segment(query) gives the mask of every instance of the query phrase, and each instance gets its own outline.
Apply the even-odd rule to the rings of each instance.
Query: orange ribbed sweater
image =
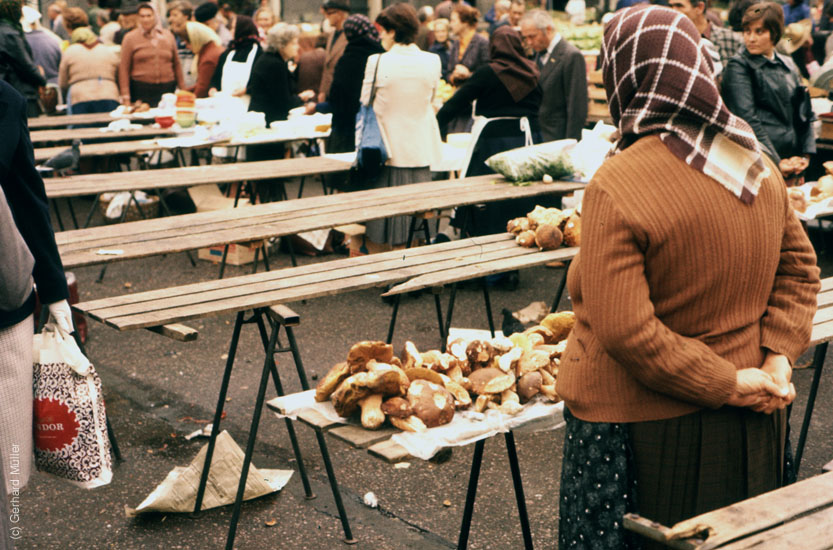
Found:
[[[672,155],[656,136],[642,138],[623,152],[605,162],[588,186],[583,199],[581,250],[569,269],[567,282],[577,320],[561,360],[556,389],[574,415],[588,422],[633,422],[674,418],[705,407],[720,408],[734,391],[736,369],[761,366],[766,349],[787,355],[792,362],[808,347],[819,284],[819,271],[811,244],[788,203],[785,187],[774,164],[753,205],[744,205],[725,188]]]

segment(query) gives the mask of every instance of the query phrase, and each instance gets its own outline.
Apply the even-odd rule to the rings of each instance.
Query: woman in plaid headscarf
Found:
[[[789,204],[785,187],[776,167],[762,155],[751,128],[725,109],[714,83],[711,62],[690,19],[664,7],[643,5],[619,11],[605,28],[602,69],[612,117],[620,133],[611,155],[587,187],[583,200],[581,250],[569,269],[567,282],[577,319],[561,359],[556,388],[565,403],[566,430],[560,493],[559,548],[638,548],[622,528],[623,513],[634,512],[670,527],[684,519],[774,489],[784,482],[786,406],[795,398],[790,365],[808,346],[819,283],[814,251]]]
[[[0,80],[4,80],[24,96],[27,102],[27,116],[36,116],[40,114],[41,110],[38,104],[38,88],[46,85],[46,81],[40,69],[34,63],[31,49],[26,40],[20,22],[22,15],[22,0],[0,0]]]

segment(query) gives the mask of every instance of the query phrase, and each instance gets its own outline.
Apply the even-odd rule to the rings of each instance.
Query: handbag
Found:
[[[381,53],[375,67],[369,100],[368,104],[360,105],[356,120],[355,140],[356,144],[356,159],[353,166],[366,177],[375,178],[381,173],[382,168],[389,157],[385,146],[373,107],[376,91],[376,79],[381,58]]]
[[[34,336],[34,421],[35,463],[38,469],[69,481],[83,488],[93,488],[108,484],[112,478],[112,465],[101,382],[93,366],[80,350],[73,337],[55,324],[47,323],[42,332]]]
[[[52,114],[56,113],[59,100],[57,87],[49,86],[42,86],[38,88],[38,98],[41,109],[44,114]]]

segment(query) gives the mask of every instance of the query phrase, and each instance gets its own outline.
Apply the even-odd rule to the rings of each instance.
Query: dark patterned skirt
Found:
[[[716,410],[705,410],[672,419],[634,423],[592,423],[575,418],[565,406],[566,430],[560,494],[559,549],[604,549],[666,548],[633,536],[622,527],[622,516],[629,511],[668,526],[689,518],[781,487],[786,435],[786,412],[782,411],[767,415],[740,408],[726,407]]]

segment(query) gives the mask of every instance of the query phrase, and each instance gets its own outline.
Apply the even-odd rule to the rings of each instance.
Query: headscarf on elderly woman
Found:
[[[602,53],[602,71],[612,118],[619,131],[619,138],[613,150],[614,154],[620,152],[645,135],[656,134],[673,154],[697,170],[714,178],[744,202],[751,202],[767,172],[755,134],[746,122],[730,113],[726,107],[714,82],[711,59],[693,25],[687,24],[663,10],[649,9],[647,4],[639,4],[622,16],[615,17],[605,29]],[[655,28],[646,23],[664,18],[669,19]]]
[[[201,23],[189,21],[186,25],[187,45],[195,55],[192,70],[197,76],[196,82],[191,89],[199,99],[207,97],[213,75],[216,69],[220,57],[224,51],[219,36],[209,27]]]
[[[383,53],[385,49],[381,46],[378,33],[374,25],[365,15],[353,14],[346,19],[343,25],[343,31],[348,42],[343,54],[336,64],[327,101],[328,109],[333,113],[332,128],[327,150],[331,152],[346,152],[355,150],[355,121],[358,110],[362,84],[367,60],[370,55]]]

